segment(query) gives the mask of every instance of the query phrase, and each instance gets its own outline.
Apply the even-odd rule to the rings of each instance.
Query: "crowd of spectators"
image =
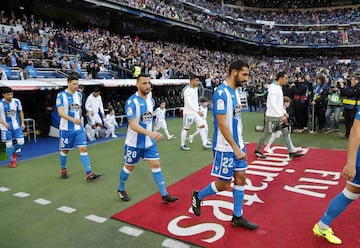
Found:
[[[269,43],[275,45],[289,45],[294,46],[305,45],[310,46],[358,44],[359,33],[356,25],[352,24],[346,27],[339,28],[334,24],[339,24],[360,23],[359,6],[328,9],[306,10],[270,10],[248,9],[240,8],[236,6],[210,3],[203,0],[175,0],[170,4],[160,0],[149,1],[119,0],[111,0],[115,2],[126,5],[163,16],[174,20],[192,24],[205,30],[213,32],[215,31],[240,38],[246,40],[261,43]],[[313,25],[306,30],[303,29],[303,25]],[[183,3],[189,3],[193,5],[190,9],[186,4],[180,5]],[[329,24],[334,25],[326,28],[323,27]],[[288,28],[283,28],[285,23]]]
[[[160,41],[155,42],[143,40],[139,37],[122,36],[97,28],[92,28],[85,31],[60,27],[52,22],[40,22],[33,15],[29,18],[24,15],[17,19],[11,12],[8,17],[3,10],[0,19],[2,24],[15,25],[21,25],[22,29],[16,32],[11,30],[0,33],[2,48],[0,56],[6,65],[12,67],[24,67],[24,65],[32,64],[36,67],[49,67],[61,69],[65,72],[87,70],[89,78],[96,77],[96,73],[101,70],[116,70],[116,68],[123,68],[130,72],[134,71],[134,67],[140,67],[142,72],[149,73],[152,78],[164,79],[173,78],[188,78],[190,72],[201,76],[203,82],[212,81],[212,88],[224,80],[227,74],[226,69],[228,64],[239,55],[218,51],[212,51],[195,47],[191,47],[184,44],[178,44]],[[244,59],[250,62],[252,68],[251,83],[256,84],[264,84],[271,80],[270,75],[284,67],[291,72],[300,67],[304,74],[309,74],[313,79],[317,72],[323,68],[328,68],[330,77],[334,78],[347,77],[359,68],[355,62],[358,58],[350,58],[352,63],[343,63],[336,58],[321,57],[317,58],[271,58],[263,56],[251,56],[243,55]],[[16,40],[35,49],[15,49]],[[35,36],[40,38],[35,46],[31,38]],[[133,75],[120,75],[129,78]],[[7,42],[12,39],[12,44]]]
[[[48,22],[39,21],[34,15],[17,17],[12,13],[1,11],[0,16],[1,24],[5,24],[9,31],[3,27],[0,33],[0,38],[2,63],[10,67],[23,69],[27,66],[56,68],[65,72],[86,70],[88,78],[96,78],[99,71],[114,70],[118,68],[124,68],[129,74],[120,76],[128,78],[134,77],[133,73],[137,67],[141,72],[150,74],[152,78],[162,79],[189,78],[190,73],[199,75],[206,88],[213,89],[226,78],[228,65],[240,55],[218,51],[213,51],[201,48],[161,41],[150,41],[144,40],[139,37],[122,36],[94,27],[87,30],[70,29],[61,27],[50,21]],[[325,74],[329,84],[339,79],[346,79],[354,75],[359,69],[358,58],[354,57],[347,60],[326,57],[306,58],[289,58],[241,55],[244,60],[248,61],[251,67],[250,79],[247,86],[250,105],[254,105],[259,110],[263,111],[266,97],[266,85],[273,81],[275,73],[281,70],[286,70],[289,74],[291,82],[297,82],[299,74],[304,75],[311,86],[316,86],[315,77],[320,74]]]

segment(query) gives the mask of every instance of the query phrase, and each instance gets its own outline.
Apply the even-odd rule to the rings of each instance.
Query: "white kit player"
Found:
[[[191,149],[186,146],[185,142],[187,135],[189,129],[193,122],[195,122],[196,126],[200,128],[200,133],[202,144],[204,149],[209,149],[213,148],[206,143],[208,142],[207,138],[204,121],[202,117],[203,117],[203,113],[199,110],[198,97],[198,90],[199,78],[195,75],[190,76],[190,84],[186,86],[183,93],[184,95],[184,99],[183,122],[183,128],[181,132],[181,140],[180,149],[187,151]]]
[[[154,131],[158,131],[161,127],[163,129],[166,135],[169,140],[175,137],[173,136],[175,135],[170,135],[167,127],[166,118],[166,105],[165,101],[161,101],[160,104],[160,106],[156,109],[154,114],[156,115]]]
[[[91,137],[96,136],[94,137],[99,137],[99,132],[100,130],[103,126],[103,122],[102,118],[105,117],[103,104],[100,93],[100,89],[99,88],[95,88],[93,93],[92,93],[88,96],[86,100],[85,107],[87,112],[88,120],[89,123],[92,127],[93,134],[91,134]]]

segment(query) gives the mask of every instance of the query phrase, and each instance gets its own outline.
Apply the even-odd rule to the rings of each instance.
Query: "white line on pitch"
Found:
[[[71,208],[72,207],[63,206],[56,209],[62,212],[70,214],[71,213],[75,212],[77,209]]]
[[[30,194],[23,192],[18,192],[14,194],[13,195],[20,198],[24,198],[30,196]]]
[[[182,242],[171,239],[165,239],[162,244],[163,247],[172,248],[189,248],[190,246]]]
[[[37,198],[39,199],[34,200],[34,202],[39,204],[42,205],[47,205],[51,203],[52,202],[42,198]]]
[[[0,187],[0,192],[5,192],[11,190],[8,188],[4,187]]]
[[[141,235],[144,231],[142,230],[127,226],[122,226],[124,227],[121,227],[118,231],[128,235],[137,237]]]
[[[101,217],[94,215],[88,215],[90,216],[86,216],[85,218],[91,221],[99,223],[104,223],[107,219],[108,218]]]

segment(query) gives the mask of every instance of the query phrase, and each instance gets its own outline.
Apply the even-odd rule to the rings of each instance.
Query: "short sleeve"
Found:
[[[129,99],[126,103],[125,107],[126,115],[127,119],[132,119],[136,117],[136,107],[134,101],[130,100]]]
[[[220,90],[216,90],[213,97],[213,109],[214,115],[221,114],[226,114],[227,112],[226,105],[227,107],[227,99],[226,94],[224,91]]]

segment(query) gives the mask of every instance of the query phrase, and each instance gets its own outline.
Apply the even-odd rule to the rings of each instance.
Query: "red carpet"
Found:
[[[202,203],[202,214],[198,217],[192,213],[191,206],[190,192],[195,189],[199,190],[215,179],[209,175],[211,166],[207,166],[168,188],[168,192],[179,197],[179,201],[174,204],[166,206],[160,203],[159,194],[153,195],[127,209],[115,214],[112,218],[135,225],[148,230],[172,237],[179,240],[205,247],[217,247],[276,248],[301,248],[328,247],[332,246],[324,239],[313,235],[312,228],[322,215],[330,200],[343,189],[345,182],[339,175],[346,160],[346,152],[337,150],[313,149],[303,149],[305,155],[301,158],[289,161],[284,147],[278,147],[275,154],[265,160],[259,160],[250,152],[248,159],[249,168],[247,172],[248,177],[246,193],[244,203],[244,217],[259,224],[259,228],[254,231],[231,227],[230,223],[232,212],[232,192],[228,191],[204,199]],[[360,217],[359,202],[355,202],[338,218],[332,224],[333,230],[343,241],[342,248],[347,247],[351,248],[360,247],[359,224]],[[255,148],[254,144],[249,144],[246,149],[252,152]]]

